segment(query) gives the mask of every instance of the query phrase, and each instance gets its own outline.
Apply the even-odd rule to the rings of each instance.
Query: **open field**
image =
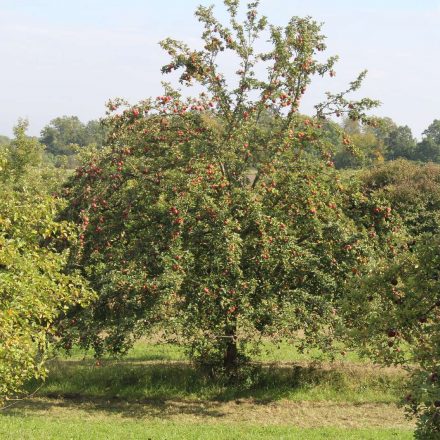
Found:
[[[17,403],[0,413],[0,439],[120,439],[260,439],[412,439],[413,423],[406,419],[397,404],[403,393],[404,372],[397,369],[379,369],[348,354],[348,360],[317,363],[308,356],[300,354],[285,344],[277,348],[268,344],[266,352],[256,360],[262,367],[256,374],[253,383],[228,386],[204,377],[195,371],[178,347],[141,342],[122,360],[103,359],[98,366],[94,359],[77,351],[69,358],[64,357],[52,360],[49,365],[50,373],[45,383],[32,398]],[[32,383],[27,387],[30,392],[38,387],[39,383]],[[319,353],[313,353],[313,358],[319,357]]]

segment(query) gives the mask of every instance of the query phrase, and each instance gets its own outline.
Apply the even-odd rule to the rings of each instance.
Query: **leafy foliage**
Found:
[[[386,156],[388,160],[394,160],[400,158],[409,159],[413,159],[415,156],[416,142],[412,134],[411,129],[407,126],[398,126],[391,130],[388,134],[385,141],[387,149]]]
[[[426,137],[420,142],[417,145],[414,158],[418,160],[424,162],[431,162],[440,163],[440,144],[436,143],[434,139],[430,137]]]
[[[424,234],[437,234],[440,221],[440,167],[435,164],[420,164],[403,160],[399,160],[384,164],[373,169],[364,171],[361,175],[365,192],[369,195],[388,200],[397,214],[401,217],[411,238],[415,239]]]
[[[364,174],[365,187],[370,194],[388,199],[396,214],[401,217],[407,236],[393,258],[378,258],[368,276],[357,279],[352,288],[352,293],[346,300],[346,322],[351,330],[350,335],[356,346],[360,346],[365,353],[380,362],[407,366],[411,373],[410,391],[404,400],[410,412],[419,416],[417,438],[425,439],[438,438],[440,429],[439,343],[440,327],[440,237],[438,232],[440,225],[440,166],[432,164],[421,165],[405,161],[395,161]]]
[[[66,163],[68,167],[73,168],[77,165],[74,157],[77,153],[77,148],[83,148],[91,144],[101,147],[105,141],[106,135],[106,131],[99,121],[92,120],[85,124],[81,122],[77,116],[62,116],[54,119],[42,129],[41,133],[40,142],[46,146],[46,151],[51,159],[58,165]]]
[[[413,160],[416,156],[416,141],[413,137],[409,126],[398,126],[389,118],[376,118],[373,125],[362,127],[358,121],[345,118],[341,124],[349,139],[349,148],[338,142],[339,138],[333,139],[336,148],[335,161],[336,168],[356,168],[369,167],[381,164],[386,160],[394,160],[400,158]]]
[[[48,339],[54,332],[54,320],[60,311],[72,304],[82,303],[90,296],[82,279],[76,274],[66,274],[65,269],[68,252],[58,253],[59,246],[74,237],[72,226],[64,222],[53,221],[61,202],[42,190],[44,184],[38,169],[42,148],[36,141],[27,137],[25,133],[26,123],[22,122],[15,129],[15,138],[8,147],[0,150],[0,352],[0,400],[19,391],[24,382],[33,377],[43,377],[45,373],[44,362]]]
[[[212,8],[199,7],[196,14],[204,26],[203,50],[193,50],[183,43],[168,38],[160,44],[171,55],[171,62],[162,68],[165,74],[181,68],[180,82],[184,84],[199,83],[207,89],[197,98],[186,98],[166,84],[164,96],[144,101],[131,108],[120,99],[109,103],[109,145],[103,151],[87,156],[66,189],[69,205],[66,216],[80,224],[83,230],[73,263],[81,266],[100,295],[96,303],[85,311],[67,316],[66,322],[75,322],[75,326],[65,325],[65,347],[77,342],[85,346],[93,346],[99,355],[105,350],[124,352],[135,338],[157,324],[164,328],[168,338],[179,337],[195,360],[213,369],[235,370],[242,360],[245,346],[255,344],[265,335],[293,338],[302,330],[306,343],[331,344],[338,317],[335,307],[347,278],[358,273],[376,238],[344,211],[349,204],[354,216],[360,209],[352,204],[333,167],[331,146],[323,135],[323,121],[334,111],[370,122],[364,111],[377,103],[371,100],[349,101],[345,94],[358,88],[363,74],[343,93],[332,96],[331,101],[317,106],[317,118],[308,118],[297,114],[301,98],[313,75],[334,75],[335,56],[322,63],[317,60],[316,53],[326,49],[319,25],[310,19],[293,18],[284,29],[268,25],[266,19],[257,15],[257,2],[249,4],[244,22],[238,22],[238,1],[224,1],[230,17],[230,29],[215,19]],[[237,83],[229,88],[226,76],[220,73],[217,57],[227,50],[238,58]],[[273,47],[265,53],[255,53],[255,41],[267,30]],[[257,67],[261,63],[267,67],[267,78],[258,78]],[[358,200],[360,206],[369,205],[367,200]]]

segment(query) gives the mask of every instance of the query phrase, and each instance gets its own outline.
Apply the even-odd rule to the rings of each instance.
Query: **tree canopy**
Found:
[[[355,211],[368,218],[370,200],[359,200],[356,208],[352,206],[333,166],[331,146],[322,135],[326,119],[335,112],[370,122],[364,111],[376,105],[371,99],[349,100],[346,94],[359,88],[364,74],[352,83],[347,92],[329,96],[329,101],[316,105],[317,117],[305,117],[297,113],[301,98],[314,75],[334,75],[335,56],[321,63],[316,55],[325,49],[324,38],[316,21],[293,17],[285,28],[269,26],[265,17],[257,16],[257,2],[249,4],[243,24],[238,21],[238,2],[224,1],[230,18],[229,28],[215,19],[212,8],[199,7],[196,14],[203,25],[204,50],[194,50],[177,40],[167,39],[161,43],[172,59],[162,70],[166,73],[181,69],[181,84],[198,83],[206,89],[196,98],[186,98],[166,84],[165,95],[130,106],[118,99],[109,103],[109,143],[103,151],[87,156],[65,190],[70,204],[65,217],[76,221],[83,230],[73,263],[81,266],[101,295],[90,308],[73,313],[77,325],[66,328],[65,339],[69,345],[75,342],[96,348],[98,354],[105,350],[124,352],[134,339],[158,323],[183,342],[195,361],[215,369],[235,370],[250,348],[267,335],[293,338],[302,330],[308,343],[332,344],[332,328],[338,320],[335,307],[347,278],[358,273],[378,234],[355,222]],[[237,56],[239,66],[235,85],[228,86],[228,79],[220,72],[217,57],[227,51]],[[267,31],[273,47],[264,53],[256,53],[255,40]],[[257,65],[262,62],[268,66],[266,78],[257,78]],[[270,130],[262,128],[260,121],[264,114]],[[350,205],[350,215],[343,210]]]

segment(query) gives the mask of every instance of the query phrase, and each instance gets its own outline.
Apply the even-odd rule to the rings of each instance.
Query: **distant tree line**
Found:
[[[98,146],[102,146],[105,140],[106,132],[103,126],[95,119],[83,124],[77,116],[62,116],[54,119],[41,130],[40,142],[45,145],[48,153],[54,156],[73,156],[76,152],[74,146],[84,147],[91,144],[95,144]]]
[[[435,119],[423,133],[423,138],[419,142],[413,135],[410,127],[397,125],[391,118],[377,118],[377,126],[363,126],[357,121],[345,119],[339,124],[331,121],[327,122],[327,137],[335,151],[334,161],[336,168],[344,169],[351,168],[361,168],[379,164],[385,161],[403,159],[428,163],[429,162],[440,163],[440,120]],[[75,157],[79,149],[92,144],[99,148],[104,144],[107,136],[106,128],[97,120],[91,120],[84,123],[76,116],[63,116],[52,119],[41,131],[38,141],[45,146],[46,157],[55,164],[59,166],[63,164],[68,168],[73,168],[77,165]],[[340,140],[339,131],[341,126],[350,137],[350,150]],[[0,144],[8,144],[11,140],[6,136],[0,135]],[[266,127],[269,114],[261,122],[263,132]]]
[[[399,126],[391,118],[379,118],[376,126],[362,126],[359,122],[346,119],[341,124],[345,131],[349,135],[351,143],[356,147],[356,152],[349,151],[342,145],[336,145],[335,164],[337,168],[360,168],[378,164],[389,160],[404,159],[423,162],[440,163],[440,120],[434,120],[423,133],[423,138],[418,142],[414,137],[409,126]],[[332,137],[332,132],[336,132],[332,122],[328,122],[328,129],[330,140]]]
[[[91,120],[84,124],[77,116],[61,116],[53,119],[41,130],[40,137],[36,139],[45,147],[45,158],[56,165],[59,166],[63,165],[68,168],[73,168],[77,165],[75,157],[78,150],[92,144],[99,148],[104,144],[106,136],[106,130],[98,120]],[[8,144],[12,141],[6,136],[0,135],[0,144]]]

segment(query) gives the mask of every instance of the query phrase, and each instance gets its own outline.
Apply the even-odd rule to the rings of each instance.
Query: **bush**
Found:
[[[16,137],[7,148],[0,151],[0,335],[0,400],[20,391],[24,381],[34,377],[44,377],[45,373],[44,362],[49,339],[55,332],[54,321],[58,314],[73,304],[82,304],[91,296],[83,279],[75,273],[67,274],[66,267],[68,252],[59,252],[59,248],[75,236],[73,227],[65,222],[56,222],[54,218],[60,205],[60,201],[45,192],[43,182],[39,173],[41,147],[34,140],[27,138],[25,134],[26,124],[20,124],[16,130]]]
[[[440,236],[438,232],[440,225],[440,166],[432,164],[421,165],[405,161],[396,161],[364,173],[365,192],[371,196],[387,198],[396,215],[400,217],[406,233],[402,231],[403,245],[392,255],[377,259],[369,274],[352,283],[352,294],[346,297],[345,321],[354,345],[362,348],[363,352],[376,361],[387,364],[404,365],[411,373],[411,379],[408,385],[408,392],[403,401],[410,413],[418,416],[417,438],[426,439],[440,438],[440,387],[438,378],[440,374]]]

